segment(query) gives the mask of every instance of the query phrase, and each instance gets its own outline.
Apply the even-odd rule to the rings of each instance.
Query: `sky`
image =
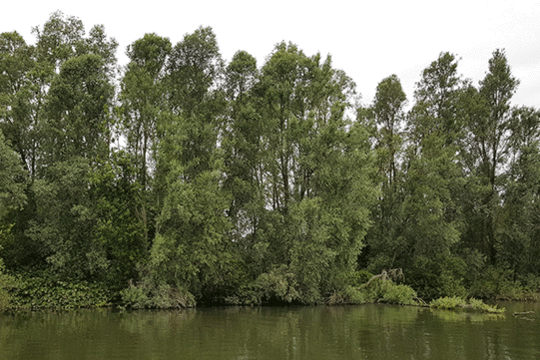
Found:
[[[30,28],[43,25],[54,11],[59,10],[66,15],[79,17],[88,32],[93,25],[103,24],[108,35],[119,41],[118,59],[121,66],[127,63],[125,52],[127,46],[147,33],[154,33],[169,38],[174,45],[200,26],[210,26],[214,30],[224,60],[230,61],[236,51],[245,50],[256,58],[260,67],[278,42],[293,42],[309,56],[319,53],[332,56],[334,67],[345,71],[354,81],[365,105],[371,103],[379,82],[394,73],[399,77],[408,99],[412,103],[415,83],[420,80],[421,72],[443,52],[454,53],[459,59],[458,72],[477,85],[488,70],[488,62],[495,49],[504,49],[513,73],[521,82],[513,100],[514,105],[532,106],[540,110],[540,1],[467,0],[441,1],[406,0],[350,1],[341,0],[321,1],[276,0],[270,1],[226,0],[212,0],[123,2],[112,0],[75,1],[51,0],[46,1],[18,0],[3,4],[0,16],[0,32],[18,31],[29,44],[35,42]]]

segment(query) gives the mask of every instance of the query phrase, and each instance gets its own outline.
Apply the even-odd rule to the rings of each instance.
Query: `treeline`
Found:
[[[337,297],[346,302],[354,301],[354,289],[385,269],[403,269],[403,280],[426,299],[444,296],[512,297],[540,288],[540,114],[537,109],[510,105],[518,84],[502,50],[495,51],[478,86],[459,75],[456,56],[444,52],[422,72],[410,106],[395,74],[381,81],[370,106],[358,106],[355,83],[342,71],[334,68],[330,57],[305,55],[295,44],[278,43],[260,68],[251,54],[239,50],[228,63],[222,59],[213,29],[200,27],[173,46],[168,38],[149,33],[127,46],[128,64],[119,68],[116,58],[117,42],[106,35],[103,26],[94,26],[87,35],[81,20],[57,12],[41,27],[34,28],[35,44],[29,44],[16,32],[0,34],[0,256],[0,296],[24,303],[25,296],[61,298],[65,293],[51,294],[45,288],[66,289],[79,295],[93,290],[103,299],[133,306],[187,306],[197,301],[239,303],[283,302],[314,303]]]

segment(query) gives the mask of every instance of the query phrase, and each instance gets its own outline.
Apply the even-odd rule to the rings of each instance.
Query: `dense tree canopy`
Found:
[[[229,62],[221,57],[216,35],[210,27],[200,27],[177,43],[151,32],[127,46],[128,64],[119,68],[116,58],[117,44],[99,24],[87,33],[81,20],[55,12],[43,26],[32,29],[37,41],[30,45],[18,32],[0,33],[0,249],[6,271],[23,279],[41,278],[50,281],[92,282],[105,286],[117,301],[136,306],[166,306],[196,301],[240,303],[283,302],[318,303],[331,296],[353,297],[351,290],[366,273],[401,268],[406,282],[427,298],[443,295],[497,296],[504,292],[504,284],[519,284],[534,292],[540,285],[540,144],[540,111],[534,108],[513,106],[512,97],[519,85],[503,50],[494,50],[484,79],[476,85],[459,74],[456,55],[444,52],[421,73],[412,99],[408,101],[396,74],[381,80],[372,103],[355,108],[356,83],[333,65],[331,56],[307,55],[294,43],[279,42],[261,65],[247,51],[238,51]]]

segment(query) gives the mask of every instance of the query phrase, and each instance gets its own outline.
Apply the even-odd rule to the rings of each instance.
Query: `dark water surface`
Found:
[[[0,315],[0,359],[228,359],[499,359],[540,359],[540,303],[503,303],[507,310],[506,316],[500,317],[474,313],[433,310],[424,308],[377,305],[326,307],[201,308],[181,311],[152,311],[118,312],[104,309],[51,312],[28,312]],[[532,310],[536,313],[514,317],[513,312]]]

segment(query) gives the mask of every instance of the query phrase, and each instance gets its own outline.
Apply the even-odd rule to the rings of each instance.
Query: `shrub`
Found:
[[[504,313],[505,309],[506,308],[498,308],[497,305],[492,306],[484,303],[482,300],[472,298],[470,299],[469,300],[469,304],[473,309],[495,314],[500,314]]]
[[[122,300],[124,306],[135,309],[150,308],[166,309],[168,308],[191,307],[195,306],[196,302],[194,296],[190,293],[166,284],[161,284],[157,285],[149,282],[143,282],[136,285],[130,284],[130,286],[120,292]]]
[[[363,300],[366,302],[384,302],[394,304],[409,305],[416,304],[415,298],[417,297],[416,291],[409,286],[395,283],[390,278],[390,276],[395,276],[399,277],[401,273],[400,269],[388,270],[388,274],[385,270],[379,275],[373,277],[359,288],[363,296]]]
[[[454,309],[458,307],[462,307],[465,303],[465,301],[463,298],[455,296],[451,297],[443,297],[436,299],[432,300],[430,303],[430,307],[440,309]]]
[[[467,292],[463,284],[464,275],[466,272],[466,264],[458,257],[440,254],[434,258],[430,258],[423,256],[419,256],[414,258],[411,265],[407,266],[406,275],[407,283],[413,287],[418,292],[419,296],[425,299],[433,299],[445,296],[467,296]]]
[[[12,301],[13,307],[20,308],[73,308],[106,306],[110,304],[110,295],[108,290],[101,284],[82,282],[75,283],[39,277],[33,277],[31,278],[20,278],[18,281],[18,287],[14,289]]]
[[[365,304],[367,301],[365,295],[365,293],[360,290],[356,287],[351,286],[347,286],[344,290],[344,296],[347,300],[347,303],[352,304]]]
[[[505,309],[504,308],[500,308],[486,304],[481,300],[470,298],[467,302],[464,298],[453,296],[455,297],[444,297],[431,301],[430,307],[440,309],[446,309],[467,308],[481,311],[493,314],[500,314],[504,313]]]
[[[365,293],[357,287],[348,285],[343,290],[339,291],[334,291],[330,296],[325,299],[325,305],[336,305],[355,304],[357,305],[366,303]]]
[[[255,288],[260,290],[261,300],[268,301],[277,300],[277,301],[290,303],[294,301],[299,301],[301,297],[297,289],[298,285],[295,274],[289,270],[287,266],[283,265],[272,270],[268,273],[264,273],[259,276],[255,282]]]
[[[17,282],[14,277],[4,273],[4,268],[3,261],[0,257],[0,311],[4,310],[11,307],[12,303],[11,304],[12,298],[10,292],[17,288]]]
[[[513,281],[513,272],[508,269],[499,268],[492,266],[488,266],[482,274],[473,284],[470,292],[473,297],[489,299],[521,300],[524,296],[524,290],[519,281]]]
[[[373,274],[366,270],[359,270],[361,271],[356,271],[349,274],[347,278],[347,285],[355,286],[357,287],[362,285],[369,281],[373,276]]]
[[[384,292],[380,301],[393,304],[408,305],[412,305],[416,303],[415,299],[417,295],[415,291],[410,287],[406,285],[398,285],[393,283],[389,283]]]

